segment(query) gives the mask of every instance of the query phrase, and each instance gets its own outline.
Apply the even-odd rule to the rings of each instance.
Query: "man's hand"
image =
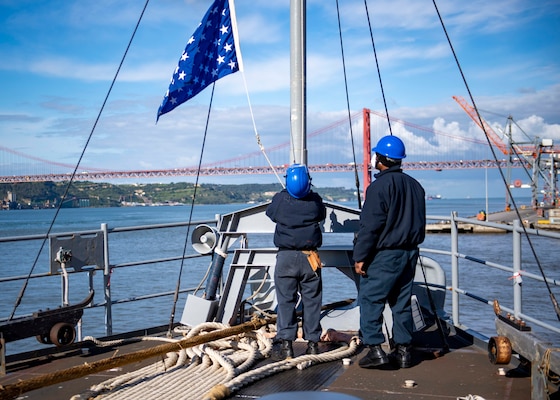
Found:
[[[363,269],[364,265],[364,262],[355,262],[354,266],[355,270],[356,273],[361,276],[365,276],[366,275],[366,271]]]

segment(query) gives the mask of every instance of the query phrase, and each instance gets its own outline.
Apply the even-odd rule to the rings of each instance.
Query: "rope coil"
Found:
[[[116,400],[135,398],[141,398],[147,400],[164,398],[185,399],[218,400],[226,398],[243,387],[251,383],[280,372],[295,368],[302,370],[317,364],[341,359],[355,354],[358,347],[358,338],[352,338],[350,344],[333,350],[315,355],[306,355],[267,364],[255,369],[256,362],[272,356],[272,340],[265,335],[266,326],[258,329],[226,338],[211,341],[195,346],[169,353],[159,361],[135,371],[124,374],[93,386],[87,391],[72,397],[71,400],[93,399]],[[210,330],[229,328],[221,323],[204,323],[190,330],[186,338],[205,335]]]
[[[552,352],[560,352],[560,348],[548,348],[542,358],[542,360],[539,366],[542,372],[544,377],[552,383],[556,385],[560,383],[560,377],[554,373],[550,369],[550,360]]]

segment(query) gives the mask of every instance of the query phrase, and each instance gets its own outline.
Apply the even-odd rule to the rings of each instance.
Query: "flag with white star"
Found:
[[[167,92],[158,110],[157,119],[162,115],[170,111],[195,96],[210,84],[223,77],[239,70],[241,58],[236,47],[238,41],[233,0],[215,0],[209,9],[194,33],[190,38],[174,72]]]

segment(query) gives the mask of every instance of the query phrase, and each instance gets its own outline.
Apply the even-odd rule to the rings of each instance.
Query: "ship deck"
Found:
[[[359,367],[358,362],[367,352],[366,348],[351,358],[351,363],[347,367],[339,361],[301,371],[297,370],[286,371],[276,379],[258,382],[242,390],[231,398],[235,400],[260,398],[270,393],[298,391],[298,398],[302,398],[300,392],[315,391],[345,394],[362,400],[427,399],[457,399],[471,395],[479,395],[481,399],[524,400],[531,398],[531,380],[527,370],[529,367],[514,357],[508,365],[495,365],[490,362],[487,351],[482,341],[457,332],[447,335],[448,352],[442,352],[441,340],[435,325],[425,333],[415,335],[413,367],[406,369],[366,369]],[[305,343],[295,348],[296,356],[305,352]],[[286,393],[286,400],[295,398]],[[320,344],[324,349],[328,349],[328,344]],[[503,367],[503,376],[499,373]]]
[[[228,399],[258,399],[274,393],[285,392],[314,392],[313,399],[321,399],[321,392],[330,392],[329,399],[336,393],[345,394],[361,399],[459,399],[473,394],[487,400],[494,399],[525,400],[531,398],[531,381],[524,364],[514,357],[509,365],[494,365],[489,360],[487,351],[478,340],[452,331],[447,337],[449,352],[441,352],[441,339],[436,328],[432,327],[419,336],[415,337],[414,364],[411,368],[390,370],[363,369],[359,367],[358,360],[365,355],[367,350],[363,350],[352,357],[350,365],[343,365],[343,361],[334,361],[313,366],[303,370],[294,369],[285,371],[252,384],[231,395]],[[86,352],[77,346],[62,353],[35,353],[31,359],[12,359],[7,362],[7,375],[0,379],[0,385],[7,385],[86,363],[90,363],[117,354],[121,355],[145,349],[158,343],[144,341],[113,348],[98,349]],[[48,400],[68,399],[77,394],[86,392],[90,386],[154,362],[153,358],[114,369],[45,387],[25,393],[19,398]],[[297,356],[304,353],[306,346],[304,342],[296,342],[294,349]],[[320,342],[320,351],[327,351],[333,344],[326,342]],[[412,385],[407,388],[406,381],[415,381]],[[293,398],[289,393],[285,393],[285,399]],[[260,363],[267,363],[271,360],[264,360]],[[499,374],[502,367],[504,374]]]

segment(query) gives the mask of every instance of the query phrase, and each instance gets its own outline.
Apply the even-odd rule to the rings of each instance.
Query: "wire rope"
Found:
[[[204,133],[201,148],[195,181],[194,189],[189,214],[187,229],[184,242],[182,256],[174,296],[169,322],[168,331],[168,337],[171,337],[173,328],[177,303],[179,298],[181,278],[183,272],[188,245],[188,240],[190,232],[190,228],[194,210],[195,203],[197,199],[197,190],[199,186],[198,182],[199,182],[201,168],[208,131],[210,117],[212,108],[215,86],[215,81],[212,85],[212,89],[207,113]]]
[[[353,159],[353,167],[355,178],[356,191],[357,195],[358,207],[360,210],[362,207],[360,189],[360,184],[358,175],[356,159],[356,155],[352,125],[348,86],[346,68],[344,53],[340,15],[339,4],[338,0],[336,0],[337,15],[338,21],[339,39],[340,43],[343,71],[345,86],[345,92],[347,107],[348,118],[350,134],[352,151]]]
[[[522,218],[515,200],[512,195],[509,185],[502,169],[499,165],[498,159],[496,152],[491,143],[489,135],[484,126],[483,121],[471,91],[452,43],[435,0],[432,0],[435,9],[457,66],[470,99],[480,124],[485,134],[489,147],[498,167],[498,170],[507,192],[509,199],[511,199],[513,207],[518,218],[521,222]],[[531,239],[524,224],[520,224],[539,270],[543,278],[558,319],[560,322],[560,307],[551,289]]]
[[[11,314],[8,320],[12,320],[15,314],[17,308],[21,303],[24,294],[32,274],[37,265],[38,261],[49,235],[51,232],[55,223],[61,208],[67,197],[71,186],[77,173],[77,171],[84,156],[87,148],[99,121],[104,109],[124,62],[149,2],[149,0],[146,1],[137,22],[118,67],[112,80],[101,107],[95,120],[78,160],[66,186],[63,194],[43,240],[29,272],[17,298]]]
[[[377,55],[373,32],[368,9],[367,4],[367,0],[364,0],[364,4],[366,12],[370,34],[376,65],[380,87],[381,92],[384,105],[385,113],[387,120],[390,135],[393,135],[388,109],[382,80],[380,68]]]

